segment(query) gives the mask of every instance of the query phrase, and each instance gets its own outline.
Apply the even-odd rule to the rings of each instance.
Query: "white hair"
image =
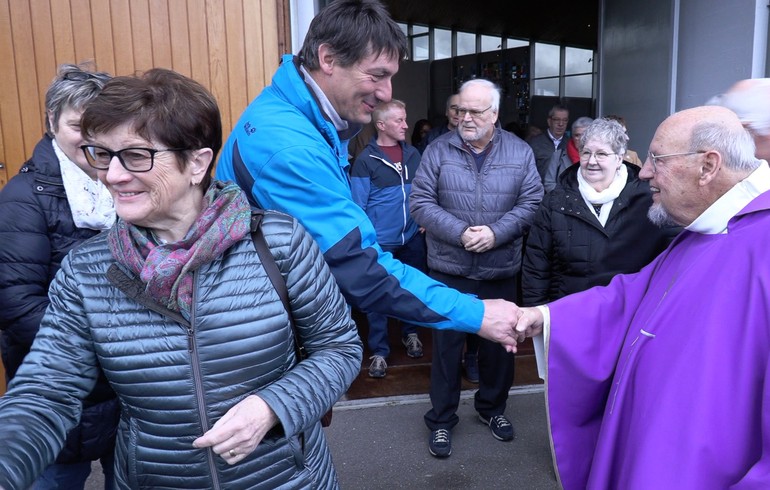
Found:
[[[477,86],[485,88],[489,90],[491,99],[491,108],[493,112],[498,112],[500,101],[500,91],[496,84],[486,79],[476,78],[478,79],[472,79],[463,83],[458,92],[458,94],[462,92],[467,88],[471,86]]]

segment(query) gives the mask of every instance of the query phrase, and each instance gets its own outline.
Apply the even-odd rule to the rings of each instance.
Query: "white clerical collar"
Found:
[[[323,112],[327,115],[337,131],[342,132],[349,128],[348,122],[342,119],[334,108],[329,100],[310,74],[302,64],[300,69],[304,76],[305,82],[311,89],[315,95]]]
[[[689,225],[684,229],[703,234],[718,234],[727,233],[727,227],[729,220],[739,212],[755,198],[770,189],[770,169],[767,162],[763,160],[758,168],[745,179],[734,186],[710,206]]]

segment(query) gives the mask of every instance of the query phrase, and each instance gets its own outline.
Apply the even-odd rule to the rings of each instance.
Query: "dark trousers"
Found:
[[[402,262],[423,272],[427,271],[427,262],[426,246],[424,234],[418,232],[402,246],[389,246],[381,245],[383,251],[392,253],[394,257]],[[369,331],[367,342],[369,348],[373,355],[388,357],[390,350],[387,331],[388,319],[385,315],[370,312],[366,314],[369,326]],[[402,338],[417,331],[417,325],[401,322],[401,328]]]
[[[432,408],[423,416],[429,430],[450,429],[456,425],[459,420],[456,414],[459,403],[461,387],[461,362],[464,344],[468,334],[449,330],[434,330],[432,334],[433,342],[430,394]],[[474,406],[478,413],[486,418],[504,413],[509,392],[514,376],[514,355],[508,352],[499,344],[480,338],[478,354],[479,376],[479,388],[474,397]],[[500,298],[514,301],[518,294],[517,277],[507,279],[478,281],[431,271],[430,276],[443,283],[460,291],[474,295],[482,299]]]

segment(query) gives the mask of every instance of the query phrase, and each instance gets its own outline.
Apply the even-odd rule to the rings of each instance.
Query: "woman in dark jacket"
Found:
[[[121,413],[116,446],[115,479],[119,489],[214,489],[335,488],[338,484],[320,420],[347,388],[360,370],[362,347],[346,304],[313,238],[290,216],[265,212],[260,228],[271,259],[263,263],[254,245],[263,242],[252,235],[252,213],[245,194],[234,183],[212,182],[210,173],[222,142],[221,117],[214,97],[197,82],[169,70],[152,69],[140,77],[113,77],[82,115],[82,128],[88,143],[80,147],[113,196],[118,219],[113,228],[85,242],[67,256],[51,286],[51,302],[32,347],[0,405],[0,488],[25,488],[50,461],[79,417],[80,401],[94,385],[100,366],[120,399]],[[287,287],[287,308],[273,284]],[[272,263],[279,270],[275,283],[267,268]],[[308,355],[298,359],[297,346],[302,346]]]
[[[109,76],[104,73],[95,73],[74,65],[62,65],[46,93],[46,134],[36,146],[31,157],[0,193],[0,234],[3,245],[0,249],[0,346],[7,380],[12,379],[30,349],[49,301],[48,288],[68,251],[81,242],[114,224],[115,212],[109,192],[96,178],[96,171],[88,165],[79,147],[83,142],[80,132],[80,119],[85,106],[98,95]],[[34,490],[63,488],[72,489],[83,488],[91,469],[91,461],[101,459],[106,489],[113,488],[113,452],[119,409],[114,393],[103,376],[85,401],[81,424],[70,433],[67,443],[57,459],[34,484]]]
[[[616,274],[636,272],[661,252],[678,232],[679,228],[661,229],[651,223],[646,216],[652,202],[648,183],[638,179],[639,168],[622,162],[628,139],[621,125],[615,121],[597,119],[586,128],[581,141],[580,164],[570,167],[561,174],[558,186],[544,198],[537,213],[528,238],[523,264],[523,303],[528,306],[543,304],[594,286],[607,285]]]
[[[523,305],[536,306],[591,287],[607,285],[616,274],[630,273],[638,271],[660,253],[680,230],[677,226],[663,229],[652,224],[646,216],[652,202],[648,183],[638,178],[639,168],[623,161],[627,146],[628,138],[623,127],[616,121],[597,119],[587,126],[580,140],[579,165],[573,165],[562,172],[557,185],[541,202],[528,237],[522,267],[522,285]],[[533,339],[540,377],[544,377],[544,356],[543,339],[541,334]]]

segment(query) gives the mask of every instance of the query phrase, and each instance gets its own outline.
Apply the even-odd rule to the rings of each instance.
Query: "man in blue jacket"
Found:
[[[508,350],[514,351],[519,337],[515,330],[517,310],[513,304],[502,300],[481,300],[444,286],[383,252],[377,242],[374,227],[364,211],[352,199],[348,174],[347,143],[371,117],[376,105],[391,100],[391,81],[407,51],[406,37],[377,0],[342,0],[329,4],[312,21],[299,56],[285,55],[272,81],[244,112],[224,146],[217,168],[216,178],[237,181],[258,206],[285,212],[296,217],[318,242],[341,290],[350,304],[366,312],[372,311],[432,328],[472,332],[505,345]]]
[[[417,224],[410,215],[408,201],[413,178],[420,163],[420,154],[415,147],[406,144],[406,107],[403,101],[394,99],[377,106],[372,116],[376,134],[358,157],[352,169],[351,187],[353,199],[366,213],[375,228],[378,243],[384,252],[389,252],[401,262],[424,272],[427,268],[425,240]],[[369,371],[369,377],[381,378],[386,375],[387,364],[386,359],[390,352],[387,330],[388,316],[370,311],[367,315],[369,327],[368,346],[373,355]],[[423,356],[422,344],[418,337],[416,324],[401,321],[402,341],[409,357],[418,358]]]

